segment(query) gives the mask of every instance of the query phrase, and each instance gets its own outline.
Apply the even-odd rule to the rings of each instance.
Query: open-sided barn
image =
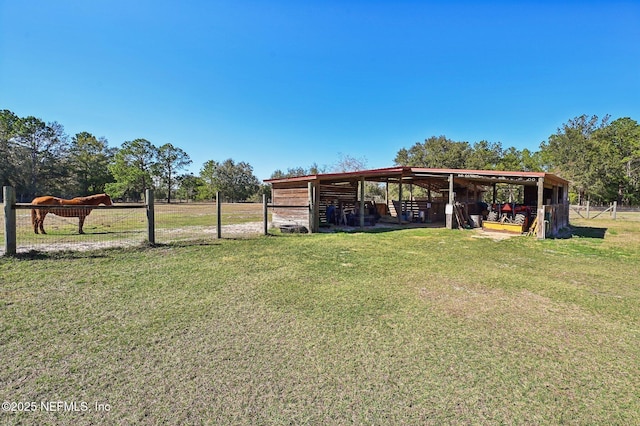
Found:
[[[480,170],[442,169],[399,166],[395,167],[339,173],[321,174],[266,180],[272,187],[273,225],[278,226],[295,224],[306,227],[312,232],[317,232],[322,225],[334,224],[365,226],[382,216],[394,218],[399,224],[411,222],[441,222],[448,228],[467,226],[473,222],[472,218],[483,217],[497,223],[513,222],[517,211],[525,212],[531,217],[524,230],[536,222],[539,237],[557,234],[558,230],[568,225],[568,181],[550,173],[536,172]],[[516,185],[523,187],[521,204],[509,203],[500,204],[496,198],[498,184]],[[365,181],[385,184],[386,194],[384,201],[376,203],[365,199]],[[423,188],[425,196],[418,198],[413,196],[413,187]],[[390,199],[390,185],[396,185],[396,199]],[[493,204],[484,203],[490,197]]]

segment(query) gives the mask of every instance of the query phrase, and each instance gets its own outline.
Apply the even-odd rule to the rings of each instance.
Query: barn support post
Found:
[[[360,180],[360,196],[359,205],[360,203],[359,210],[359,220],[360,228],[364,228],[365,212],[364,210],[365,202],[364,198],[365,194],[365,180],[363,175]]]
[[[455,201],[454,184],[454,176],[455,175],[451,174],[449,176],[449,203],[453,205]]]
[[[544,204],[544,177],[540,177],[538,178],[537,187],[537,210],[539,211],[543,208]],[[538,223],[539,226],[542,223]]]
[[[221,233],[221,202],[220,191],[217,191],[216,194],[216,234],[218,239],[222,238]]]
[[[387,178],[385,186],[385,203],[387,206],[388,209],[389,203],[389,181]]]
[[[152,189],[147,189],[145,192],[145,199],[147,219],[148,230],[148,242],[151,244],[155,244],[155,225],[154,202],[154,193]]]
[[[402,191],[403,186],[402,181],[402,177],[401,175],[399,182],[399,202],[398,200],[399,211],[397,211],[398,224],[402,224],[402,200],[403,196]]]
[[[309,182],[308,185],[309,209],[309,232],[312,233],[318,232],[319,228],[319,188],[319,183]]]
[[[313,202],[314,199],[313,194],[313,184],[312,182],[308,182],[308,202],[309,206],[308,223],[309,232],[312,233],[313,231],[313,225],[314,221],[313,216],[314,209]]]
[[[446,229],[453,229],[454,225],[453,215],[453,211],[455,199],[454,194],[454,175],[450,173],[449,178],[449,195],[448,204],[445,209],[445,213]]]
[[[264,235],[268,235],[268,211],[267,198],[266,194],[263,194],[263,217],[264,231]]]
[[[431,190],[431,189],[430,185],[427,191],[427,208],[425,213],[426,217],[425,218],[425,222],[430,223],[431,221],[432,195]]]
[[[537,239],[542,240],[546,239],[546,229],[545,210],[544,205],[542,208],[538,209],[538,211],[536,219],[538,223],[537,224]]]
[[[568,184],[563,184],[562,187],[562,197],[561,195],[562,202],[566,216],[566,226],[569,226],[570,207],[569,202],[569,188]]]
[[[319,232],[320,224],[320,188],[321,186],[319,181],[314,184],[314,192],[313,190],[314,201],[313,205],[314,205],[313,215],[314,219],[313,230],[312,232],[316,233]]]
[[[15,255],[17,250],[16,237],[16,221],[15,198],[15,193],[13,187],[5,186],[3,188],[4,211],[5,229],[5,255]]]

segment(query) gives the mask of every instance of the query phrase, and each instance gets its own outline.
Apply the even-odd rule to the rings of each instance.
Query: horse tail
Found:
[[[32,225],[35,226],[36,224],[37,217],[37,213],[35,209],[31,209],[31,213]]]

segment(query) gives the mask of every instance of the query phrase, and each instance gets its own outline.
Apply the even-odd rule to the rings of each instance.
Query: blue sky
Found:
[[[169,142],[184,149],[194,161],[190,170],[197,173],[205,160],[250,162],[258,179],[268,178],[274,170],[316,164],[331,167],[342,155],[366,159],[368,168],[392,166],[397,151],[438,134],[472,143],[483,139],[533,151],[566,121],[582,114],[640,119],[640,2],[595,1],[384,1],[380,0],[298,1],[26,0],[0,0],[0,108],[61,123],[69,135],[84,131],[107,138],[111,146],[142,137],[159,146]]]

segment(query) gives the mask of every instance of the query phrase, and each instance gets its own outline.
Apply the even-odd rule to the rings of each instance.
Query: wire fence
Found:
[[[16,253],[66,251],[84,251],[115,247],[137,246],[150,240],[147,205],[140,203],[92,207],[85,220],[83,228],[84,234],[78,232],[78,217],[64,217],[48,213],[43,224],[47,234],[35,234],[31,216],[31,204],[14,205]],[[206,202],[170,203],[153,203],[154,217],[153,243],[162,244],[191,241],[195,242],[210,241],[220,238],[250,238],[265,234],[265,229],[271,229],[273,208],[283,206],[268,206],[267,224],[265,228],[265,203],[224,203]],[[640,208],[617,207],[615,211],[609,206],[590,206],[588,213],[585,206],[570,206],[570,220],[625,220],[640,221]],[[0,214],[0,239],[3,243],[0,247],[0,255],[5,255],[6,239],[5,215]]]
[[[571,205],[569,209],[570,216],[570,220],[625,220],[640,221],[640,207],[636,206],[618,206],[615,202],[609,205],[591,205],[588,203],[584,205]]]
[[[220,203],[220,218],[221,228],[218,236],[218,221],[217,202],[203,202],[201,203],[174,203],[170,204],[160,203],[155,203],[155,237],[157,243],[166,243],[179,241],[198,240],[222,237],[227,238],[237,238],[257,236],[264,233],[263,205],[259,203]]]
[[[149,205],[143,203],[133,204],[115,204],[111,206],[100,206],[82,207],[86,210],[90,209],[83,226],[83,234],[79,234],[79,219],[75,217],[65,217],[49,213],[45,216],[44,225],[46,234],[35,233],[32,221],[32,205],[14,203],[10,206],[5,205],[5,214],[0,214],[0,236],[3,243],[0,249],[0,255],[4,255],[8,241],[15,241],[15,247],[10,247],[8,252],[23,253],[33,251],[43,252],[62,251],[82,251],[116,247],[136,246],[148,241],[159,244],[187,241],[213,240],[220,238],[248,238],[265,234],[265,203],[219,203],[214,202],[172,203],[152,202],[153,225],[150,229],[148,215]],[[271,213],[266,216],[267,223],[271,223]],[[7,218],[13,216],[9,219],[10,227],[5,226]],[[7,228],[13,236],[7,235]]]
[[[147,229],[144,205],[139,208],[94,208],[86,218],[83,227],[84,234],[78,234],[78,217],[63,217],[50,213],[46,215],[44,223],[46,234],[34,233],[30,208],[17,208],[15,228],[17,252],[42,251],[46,252],[71,250],[82,251],[103,248],[139,245],[147,239]],[[2,217],[3,241],[5,226]]]

